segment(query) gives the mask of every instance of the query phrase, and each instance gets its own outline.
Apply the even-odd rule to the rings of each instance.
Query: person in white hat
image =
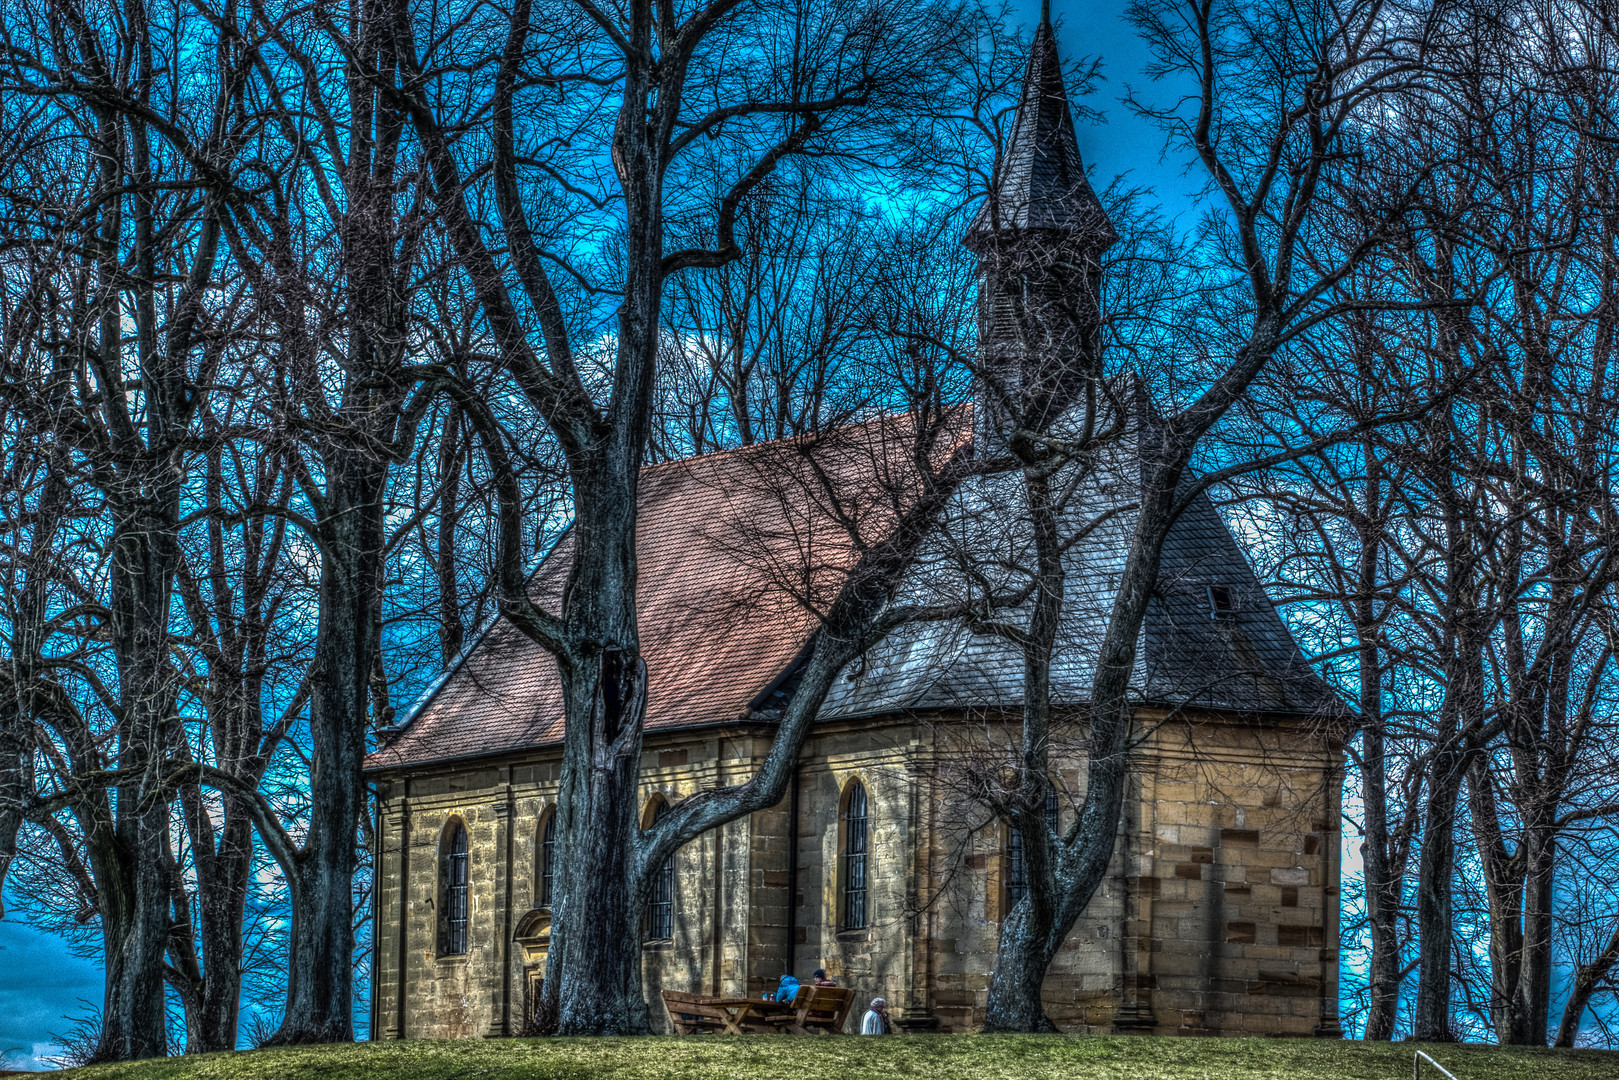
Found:
[[[860,1031],[861,1035],[884,1035],[892,1033],[892,1026],[888,1017],[888,1011],[885,999],[879,997],[872,1000],[868,1009],[863,1016]]]

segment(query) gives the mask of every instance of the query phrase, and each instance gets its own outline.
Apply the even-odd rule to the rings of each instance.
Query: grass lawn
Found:
[[[384,1080],[854,1080],[863,1077],[917,1077],[926,1080],[1292,1080],[1400,1080],[1411,1075],[1413,1045],[1295,1040],[958,1035],[810,1038],[768,1036],[613,1039],[416,1041],[216,1054],[80,1069],[56,1075],[82,1080],[308,1080],[345,1077]],[[1619,1052],[1503,1049],[1479,1046],[1425,1047],[1461,1080],[1619,1080]],[[1424,1067],[1424,1079],[1440,1076]]]

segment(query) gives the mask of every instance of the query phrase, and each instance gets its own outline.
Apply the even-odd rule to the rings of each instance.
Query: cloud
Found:
[[[32,1071],[50,1068],[40,1058],[58,1050],[50,1033],[70,1030],[73,1018],[87,1011],[85,1002],[99,1004],[102,996],[102,974],[97,964],[71,954],[63,941],[19,922],[0,921],[0,969],[7,973],[0,983],[0,1052],[5,1068]]]

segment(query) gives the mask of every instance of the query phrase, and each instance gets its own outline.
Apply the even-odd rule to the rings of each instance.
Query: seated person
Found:
[[[791,1003],[796,996],[800,985],[796,977],[790,974],[784,974],[776,992],[774,1000],[785,1003]]]
[[[816,969],[812,976],[811,985],[817,987],[832,987],[837,986],[835,982],[827,976],[825,969]]]

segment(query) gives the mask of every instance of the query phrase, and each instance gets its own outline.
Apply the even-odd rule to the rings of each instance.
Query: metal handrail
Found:
[[[1414,1052],[1412,1080],[1419,1080],[1420,1062],[1426,1060],[1433,1068],[1438,1070],[1442,1075],[1450,1080],[1459,1080],[1452,1073],[1427,1054],[1419,1050]]]

